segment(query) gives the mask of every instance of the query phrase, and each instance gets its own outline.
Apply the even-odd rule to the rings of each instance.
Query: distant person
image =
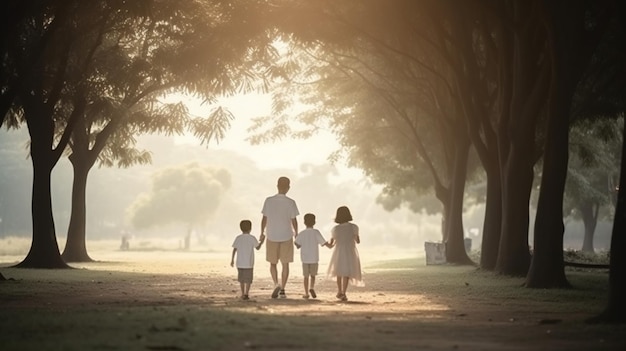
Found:
[[[348,207],[342,206],[337,209],[335,221],[338,224],[331,229],[331,236],[330,245],[334,247],[328,269],[328,275],[337,279],[337,285],[338,291],[336,297],[344,302],[348,300],[346,293],[349,282],[355,285],[363,285],[361,267],[359,255],[356,244],[360,243],[359,230],[358,226],[352,223],[353,218]]]
[[[263,243],[263,237],[259,242],[254,236],[250,234],[252,225],[250,220],[242,220],[240,223],[241,234],[236,237],[232,245],[233,249],[230,264],[232,268],[235,264],[235,255],[237,256],[236,261],[236,265],[238,272],[238,279],[241,289],[241,298],[244,300],[249,300],[249,292],[253,279],[254,255],[254,249],[259,250]]]
[[[285,195],[290,190],[290,180],[286,177],[279,177],[277,184],[278,193],[265,199],[262,210],[263,216],[261,222],[261,240],[264,240],[267,231],[266,259],[270,264],[270,273],[274,283],[274,289],[271,296],[273,298],[281,297],[286,298],[285,289],[289,275],[289,263],[293,262],[294,250],[293,238],[298,232],[298,227],[297,218],[299,212],[295,201]],[[281,264],[281,282],[278,281],[277,264],[280,260]]]
[[[324,238],[318,230],[313,228],[316,222],[315,214],[307,213],[304,217],[304,223],[307,227],[297,235],[295,241],[295,246],[300,250],[303,274],[304,293],[303,298],[308,299],[309,297],[316,298],[315,285],[316,276],[318,272],[319,260],[319,246],[332,247]]]
[[[130,246],[130,241],[129,243],[130,237],[126,231],[122,231],[122,239],[120,249],[124,251],[125,251],[129,250]]]

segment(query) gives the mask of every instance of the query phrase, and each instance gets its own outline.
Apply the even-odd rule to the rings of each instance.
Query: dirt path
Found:
[[[76,270],[20,270],[0,267],[0,273],[13,280],[0,282],[0,328],[4,345],[1,350],[83,350],[87,349],[126,350],[345,350],[349,349],[372,350],[626,350],[625,327],[587,325],[582,322],[589,314],[590,306],[560,307],[549,301],[553,296],[527,296],[488,295],[499,286],[485,287],[472,268],[366,268],[366,287],[350,287],[348,303],[335,299],[335,282],[319,276],[317,287],[318,299],[303,300],[299,265],[293,268],[286,299],[270,299],[271,284],[264,266],[257,267],[250,301],[241,301],[233,268],[226,266],[222,259],[206,260],[204,256],[186,255],[154,261],[154,256],[147,255],[130,262],[102,262],[78,265]],[[503,288],[516,281],[499,281]]]

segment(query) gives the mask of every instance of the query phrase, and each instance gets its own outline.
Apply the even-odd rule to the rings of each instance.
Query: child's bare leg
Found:
[[[251,285],[250,283],[245,283],[244,286],[244,294],[245,296],[249,295],[249,292]]]
[[[310,289],[314,289],[315,287],[316,276],[315,275],[311,275],[310,278]]]
[[[345,295],[347,291],[349,281],[349,277],[342,277],[342,291],[343,295]]]
[[[342,277],[338,276],[337,275],[337,279],[336,277],[338,291],[337,296],[339,298],[341,297],[343,293],[342,286]]]
[[[307,275],[305,276],[303,281],[304,285],[304,289],[305,295],[308,295],[309,285],[309,276]]]
[[[242,297],[246,294],[245,291],[245,286],[246,284],[242,282],[240,282],[241,295]]]

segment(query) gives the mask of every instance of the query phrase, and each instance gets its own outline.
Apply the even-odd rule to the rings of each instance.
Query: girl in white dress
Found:
[[[331,234],[330,245],[334,247],[328,269],[328,275],[337,279],[337,298],[343,301],[347,301],[346,291],[350,282],[355,285],[359,286],[363,286],[361,267],[359,255],[356,244],[360,243],[359,230],[358,226],[352,223],[352,216],[348,207],[342,206],[337,209],[335,221],[338,224],[332,228]]]

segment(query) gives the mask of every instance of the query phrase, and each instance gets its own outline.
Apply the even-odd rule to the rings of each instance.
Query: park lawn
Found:
[[[626,350],[626,327],[617,325],[588,325],[584,321],[602,310],[606,302],[608,279],[607,271],[567,271],[574,289],[541,290],[522,288],[523,279],[500,276],[468,266],[426,266],[422,257],[374,262],[364,265],[365,287],[349,287],[348,302],[336,301],[335,281],[320,275],[317,284],[318,299],[303,300],[299,263],[293,264],[287,299],[270,299],[271,285],[266,264],[258,261],[250,301],[240,301],[234,269],[219,261],[211,261],[192,254],[181,262],[181,254],[169,261],[166,254],[155,253],[140,260],[77,264],[71,270],[37,270],[8,268],[6,263],[0,267],[0,273],[10,280],[0,282],[0,350],[359,350]]]

